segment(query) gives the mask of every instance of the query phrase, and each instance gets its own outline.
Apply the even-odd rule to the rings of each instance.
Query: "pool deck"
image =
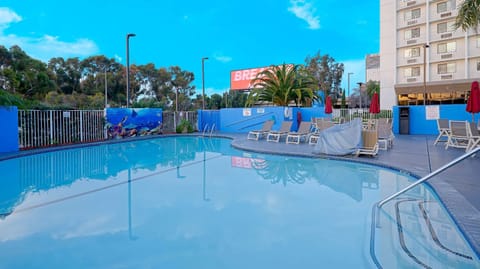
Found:
[[[436,136],[416,135],[397,135],[394,141],[394,146],[387,151],[379,150],[379,154],[375,157],[364,156],[356,157],[352,156],[342,157],[334,157],[323,155],[316,155],[312,153],[314,146],[303,143],[298,145],[270,142],[264,140],[254,141],[246,139],[247,134],[223,134],[233,139],[232,146],[242,150],[265,153],[294,155],[310,157],[317,157],[349,160],[378,165],[406,172],[420,178],[427,175],[465,153],[464,149],[450,148],[446,150],[443,142],[433,146]],[[480,153],[476,156],[468,158],[439,174],[427,181],[436,192],[475,251],[480,257],[480,178],[478,174],[480,170]]]

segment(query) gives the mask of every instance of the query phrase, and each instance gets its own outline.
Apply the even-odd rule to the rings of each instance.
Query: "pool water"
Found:
[[[40,154],[0,161],[0,268],[288,268],[480,268],[479,260],[429,187],[422,185],[384,206],[382,210],[373,215],[376,202],[408,185],[412,178],[396,171],[352,162],[279,156],[243,152],[232,148],[229,139],[194,137],[167,137],[161,138],[80,148]]]

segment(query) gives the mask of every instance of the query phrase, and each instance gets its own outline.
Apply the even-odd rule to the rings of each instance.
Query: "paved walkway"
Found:
[[[432,178],[428,182],[438,195],[476,252],[480,257],[480,156],[474,156],[467,159]],[[387,151],[380,150],[377,157],[343,157],[337,158],[329,156],[319,156],[326,158],[345,159],[379,165],[411,173],[418,177],[422,177],[439,168],[465,153],[463,149],[450,148],[446,151],[443,144],[433,145],[435,136],[405,135],[396,135],[393,148]],[[252,141],[246,139],[246,134],[223,134],[234,139],[231,146],[244,150],[266,153],[320,157],[312,153],[313,146],[306,144],[295,145],[262,141]]]

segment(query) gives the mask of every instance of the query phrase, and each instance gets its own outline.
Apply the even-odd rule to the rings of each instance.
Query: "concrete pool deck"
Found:
[[[242,150],[265,153],[295,155],[309,157],[316,157],[351,160],[391,168],[410,173],[415,176],[422,177],[427,175],[465,153],[463,149],[450,148],[446,150],[444,144],[440,143],[434,146],[435,136],[415,135],[397,135],[394,141],[394,146],[387,151],[379,150],[379,154],[375,157],[361,156],[334,157],[323,155],[316,155],[312,153],[314,146],[303,143],[298,145],[281,143],[268,142],[264,140],[254,141],[246,139],[247,134],[233,134],[229,133],[224,135],[233,139],[232,146]],[[427,181],[430,186],[434,189],[475,251],[480,257],[480,168],[480,157],[476,156],[468,158]]]

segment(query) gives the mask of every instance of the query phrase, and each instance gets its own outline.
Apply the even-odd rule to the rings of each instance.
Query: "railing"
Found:
[[[349,109],[333,109],[332,115],[332,119],[338,119],[342,118],[346,120],[347,121],[349,121],[355,118],[362,118],[364,121],[369,119],[373,117],[382,118],[393,118],[393,111],[391,110],[381,110],[380,113],[376,114],[372,114],[370,113],[368,108],[362,108],[364,109],[356,108],[351,108]]]
[[[190,122],[194,126],[196,126],[198,115],[196,111],[188,111],[172,112],[168,111],[170,112],[163,112],[163,131],[167,133],[172,133],[176,132],[176,127],[180,122],[183,118],[184,119]]]
[[[412,184],[392,195],[382,200],[377,204],[377,208],[380,209],[386,203],[411,189],[420,184],[426,181],[436,175],[440,173],[467,158],[479,152],[480,148],[476,148],[476,149],[466,153],[450,162],[431,173]]]
[[[103,110],[49,110],[45,111],[39,110],[19,110],[18,120],[19,132],[19,141],[20,149],[25,149],[84,142],[100,141],[105,139],[105,131],[104,126],[105,122]]]

